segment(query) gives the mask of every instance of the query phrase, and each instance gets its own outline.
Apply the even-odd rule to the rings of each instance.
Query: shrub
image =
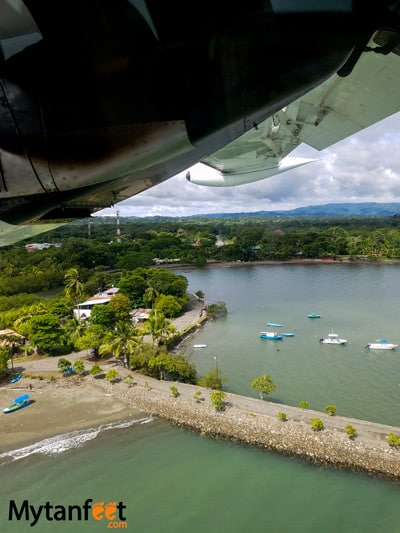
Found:
[[[197,401],[195,402],[200,402],[202,393],[201,391],[197,391],[193,394],[193,398]]]
[[[301,401],[300,400],[299,405],[302,409],[307,409],[309,405],[309,402],[305,401]]]
[[[336,411],[336,407],[332,405],[327,405],[329,406],[325,406],[324,410],[327,411],[330,416],[334,416]]]
[[[345,426],[346,433],[348,434],[349,438],[354,438],[356,435],[356,429],[351,425],[349,424]]]
[[[222,391],[218,390],[214,390],[210,392],[210,400],[213,407],[218,411],[222,411],[225,409],[225,405],[224,400],[226,397],[226,393]]]
[[[390,446],[397,447],[399,447],[400,445],[400,437],[391,433],[387,436],[388,441]]]
[[[176,386],[172,385],[174,386],[170,386],[170,388],[171,392],[174,397],[178,397],[179,396],[179,392]]]
[[[311,418],[310,421],[311,428],[316,431],[321,431],[323,428],[324,430],[324,425],[321,419],[317,418]]]
[[[278,418],[283,421],[287,421],[287,417],[286,413],[280,412],[278,412],[277,415]]]

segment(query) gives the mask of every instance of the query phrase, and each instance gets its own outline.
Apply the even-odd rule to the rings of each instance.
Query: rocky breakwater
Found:
[[[387,435],[392,432],[399,434],[400,429],[364,421],[335,416],[331,418],[321,413],[227,393],[225,410],[217,411],[210,403],[209,390],[194,386],[149,380],[128,387],[124,382],[116,384],[102,383],[108,392],[118,396],[128,402],[134,407],[147,413],[165,419],[178,426],[192,429],[203,435],[229,440],[278,452],[290,456],[297,456],[319,464],[325,464],[340,468],[366,472],[392,479],[400,480],[400,450],[388,444]],[[311,428],[310,419],[317,416],[323,420],[325,428],[318,432]],[[352,424],[355,428],[360,427],[360,434],[350,439],[345,430],[346,424]],[[284,422],[277,417],[278,412],[286,412],[289,418]],[[177,397],[173,396],[170,389],[171,385],[175,385],[179,392]],[[201,399],[197,401],[194,397],[195,391],[201,391]]]

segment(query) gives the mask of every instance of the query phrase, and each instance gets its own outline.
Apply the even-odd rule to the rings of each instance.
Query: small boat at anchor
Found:
[[[204,348],[208,345],[204,344],[194,344],[193,347],[196,348]]]
[[[278,332],[267,331],[263,331],[265,332],[260,332],[260,335],[259,335],[261,339],[274,340],[281,340],[283,339],[283,335],[276,333]]]
[[[319,342],[323,344],[339,345],[343,345],[347,343],[346,339],[339,338],[338,334],[331,332],[327,337],[323,338],[321,338]]]
[[[375,343],[368,343],[365,347],[369,349],[378,350],[392,350],[397,348],[399,346],[396,344],[390,343],[385,340],[380,340],[382,341],[378,341]]]
[[[312,312],[314,313],[309,313],[307,316],[307,317],[312,319],[319,318],[320,318],[320,314],[316,313]]]
[[[283,324],[271,322],[267,322],[267,325],[271,327],[283,327]]]

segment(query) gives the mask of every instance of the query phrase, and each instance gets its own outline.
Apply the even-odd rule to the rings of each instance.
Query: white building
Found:
[[[102,304],[108,304],[112,298],[120,289],[112,287],[95,295],[84,302],[78,304],[76,308],[73,310],[75,318],[82,320],[90,318],[91,312],[94,306]]]

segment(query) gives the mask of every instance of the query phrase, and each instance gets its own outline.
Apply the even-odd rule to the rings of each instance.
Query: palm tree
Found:
[[[75,307],[79,299],[82,295],[84,291],[83,287],[83,283],[79,279],[79,271],[75,268],[71,268],[66,271],[64,278],[65,284],[65,293],[67,298],[72,301],[73,305]]]
[[[111,340],[108,342],[100,346],[99,352],[103,355],[109,352],[112,352],[114,356],[123,360],[125,366],[128,366],[129,356],[133,354],[135,350],[140,344],[140,334],[132,323],[124,321],[126,322],[119,322]]]
[[[144,297],[145,301],[149,302],[151,306],[152,309],[155,301],[159,295],[159,292],[151,285],[146,288],[148,289],[145,290]]]
[[[162,339],[171,335],[176,331],[176,327],[165,317],[163,313],[162,313],[156,309],[151,311],[148,321],[146,323],[146,329],[152,336],[153,347],[156,342],[159,344]]]

